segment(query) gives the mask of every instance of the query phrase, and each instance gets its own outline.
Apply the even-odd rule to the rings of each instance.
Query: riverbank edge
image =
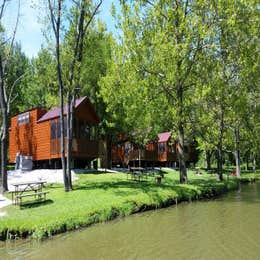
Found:
[[[4,241],[14,239],[21,239],[28,238],[40,240],[46,239],[59,234],[88,227],[94,224],[105,222],[116,219],[116,218],[125,217],[134,214],[143,212],[172,206],[184,202],[188,202],[206,199],[210,199],[215,198],[230,191],[238,189],[240,183],[249,183],[257,180],[257,178],[248,177],[244,177],[240,179],[232,179],[221,182],[216,182],[204,185],[202,184],[192,185],[194,187],[187,197],[187,194],[177,190],[177,196],[168,198],[163,200],[158,199],[155,203],[145,203],[141,201],[128,201],[120,205],[115,206],[111,205],[111,207],[85,215],[84,218],[75,220],[73,219],[67,219],[67,223],[58,223],[50,226],[46,223],[38,229],[25,230],[23,227],[19,227],[15,230],[6,228],[4,230],[0,230],[0,240]]]

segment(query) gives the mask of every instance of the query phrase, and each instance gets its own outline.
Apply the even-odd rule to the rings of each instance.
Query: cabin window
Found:
[[[86,121],[78,121],[78,136],[80,138],[90,139],[90,127]]]
[[[64,137],[67,137],[67,118],[68,117],[64,116]],[[57,129],[57,137],[60,138],[61,136],[61,129],[59,126]],[[60,118],[58,122],[60,122],[61,125]]]
[[[133,144],[133,146],[134,150],[138,150],[139,149],[139,145],[137,144]]]
[[[158,144],[159,148],[159,152],[161,152],[161,153],[166,151],[166,143],[160,143]]]
[[[125,153],[129,154],[127,153],[129,153],[131,148],[131,144],[130,143],[126,143],[125,146]]]
[[[51,121],[51,139],[56,139],[61,138],[61,123],[60,119],[55,119]],[[66,116],[64,119],[64,137],[67,137],[67,127]]]
[[[25,124],[29,123],[29,112],[28,112],[18,115],[18,124],[19,126]]]
[[[56,139],[57,137],[57,121],[56,120],[52,120],[51,123],[51,139]]]
[[[84,125],[84,121],[79,121],[79,136],[80,138],[84,136],[84,130],[85,126]]]
[[[91,133],[91,128],[88,124],[87,121],[80,120],[76,118],[74,118],[73,121],[73,137],[76,138],[90,139]],[[65,127],[66,129],[66,126]]]
[[[79,134],[78,133],[78,121],[75,117],[73,120],[73,135],[74,139],[76,136],[77,138]]]
[[[86,124],[85,131],[85,135],[89,140],[90,138],[90,127],[87,125]]]

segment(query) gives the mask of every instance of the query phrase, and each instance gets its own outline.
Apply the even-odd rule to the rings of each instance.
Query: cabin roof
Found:
[[[11,117],[14,117],[22,114],[36,110],[41,110],[45,111],[47,110],[43,107],[33,107],[33,108],[20,112],[17,113],[12,115]]]
[[[60,107],[54,107],[45,114],[37,121],[38,123],[49,120],[55,118],[59,117],[60,115]],[[89,99],[86,96],[78,99],[76,99],[75,104],[75,109],[80,106],[80,105],[84,100]],[[65,106],[64,109],[64,115],[68,114],[67,113],[67,106]]]
[[[158,136],[158,143],[162,142],[166,142],[169,141],[169,140],[171,136],[171,132],[162,132],[164,133],[159,133]]]

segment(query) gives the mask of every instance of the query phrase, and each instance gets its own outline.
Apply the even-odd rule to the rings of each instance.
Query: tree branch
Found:
[[[148,0],[144,1],[148,4],[149,4],[153,7],[156,8],[155,4]],[[166,15],[161,11],[159,9],[159,12],[167,21],[168,19],[167,15]],[[157,11],[158,11],[158,10],[157,9]]]
[[[15,96],[15,98],[12,98],[12,94],[15,86],[23,77],[29,73],[27,72],[23,74],[15,80],[10,89],[9,95],[7,99],[7,113],[9,113],[10,109],[10,104],[15,100],[18,95],[17,93]]]
[[[83,30],[83,36],[84,36],[86,31],[93,19],[97,13],[100,7],[103,2],[103,0],[100,0],[98,4],[96,6],[90,17]]]
[[[51,3],[51,0],[48,0],[48,4],[51,17],[51,22],[52,26],[55,36],[56,37],[57,37],[58,25],[58,20],[57,22],[54,14],[54,8]],[[57,16],[60,17],[60,16],[61,15]],[[59,18],[58,19],[59,21]]]
[[[5,6],[7,2],[7,0],[3,0],[3,2],[0,8],[0,21],[2,19]]]
[[[18,7],[16,21],[15,27],[12,35],[11,40],[9,51],[6,57],[5,61],[3,65],[3,69],[5,72],[5,66],[8,62],[9,58],[10,59],[14,44],[16,34],[17,30],[20,17],[20,0],[18,0]]]

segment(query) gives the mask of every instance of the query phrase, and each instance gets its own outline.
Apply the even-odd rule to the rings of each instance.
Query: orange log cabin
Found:
[[[56,107],[48,111],[38,108],[32,109],[20,114],[15,115],[11,119],[11,126],[9,130],[9,163],[15,163],[17,152],[24,156],[31,156],[35,167],[48,167],[59,168],[61,167],[60,152],[60,129],[59,125],[60,119],[60,108]],[[84,167],[92,160],[98,157],[98,141],[91,139],[91,127],[99,123],[99,118],[95,111],[93,106],[86,96],[75,101],[74,126],[74,131],[72,143],[72,156],[74,164],[74,167]],[[65,107],[64,112],[66,117],[67,110]],[[65,125],[65,133],[66,131],[66,123]]]
[[[170,167],[178,165],[178,142],[172,136],[171,132],[164,132],[158,134],[156,142],[155,140],[147,144],[141,149],[136,145],[127,140],[127,136],[120,136],[118,142],[115,143],[112,148],[112,164],[115,165],[129,166],[135,165],[135,166],[140,164],[144,166],[168,166]],[[194,163],[198,160],[198,153],[195,146],[191,143],[186,143],[184,147],[185,157],[187,164]]]

